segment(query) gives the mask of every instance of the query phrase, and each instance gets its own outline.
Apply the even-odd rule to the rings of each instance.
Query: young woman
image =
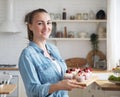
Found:
[[[19,65],[18,63],[20,73],[22,77],[25,86],[26,92],[28,97],[68,97],[68,91],[72,90],[74,88],[83,88],[76,82],[71,81],[73,80],[68,80],[64,79],[64,75],[67,69],[67,67],[64,60],[62,59],[58,50],[55,46],[46,42],[46,41],[51,33],[52,27],[52,22],[49,15],[47,11],[43,9],[37,9],[30,12],[25,16],[25,21],[27,25],[28,33],[29,44],[28,45],[22,52],[19,59]]]

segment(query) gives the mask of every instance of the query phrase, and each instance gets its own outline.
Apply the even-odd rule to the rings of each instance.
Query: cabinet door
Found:
[[[83,89],[72,89],[74,90],[67,92],[69,93],[69,97],[83,97],[83,92],[82,94]]]
[[[103,91],[99,89],[94,90],[96,91],[92,91],[94,92],[94,96],[92,97],[107,97],[103,94],[105,94],[104,91]]]
[[[104,97],[104,91],[100,90],[96,85],[97,84],[92,83],[94,84],[92,84],[85,89],[83,91],[83,97]]]
[[[120,91],[105,91],[105,97],[120,97]]]

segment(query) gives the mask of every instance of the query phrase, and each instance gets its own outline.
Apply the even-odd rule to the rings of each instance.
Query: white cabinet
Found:
[[[9,84],[16,84],[17,86],[18,87],[14,90],[16,91],[12,91],[14,92],[6,96],[9,97],[23,97],[21,96],[20,87],[20,83],[19,78],[20,80],[19,75],[19,71],[15,70],[11,71],[13,70],[0,70],[0,74],[7,74],[5,75],[9,74],[12,75],[12,79],[10,80]]]
[[[102,90],[99,90],[99,89],[96,85],[95,83],[92,84],[87,87],[87,88],[82,90],[82,94],[83,96],[81,97],[104,97],[104,94]]]
[[[10,84],[16,84],[17,86],[16,90],[11,94],[6,96],[9,97],[27,97],[26,94],[23,82],[20,74],[18,70],[0,70],[0,74],[9,74],[13,76],[11,82],[10,80]]]
[[[105,91],[105,96],[103,97],[120,97],[120,91]]]
[[[83,97],[82,93],[83,95],[82,90],[83,89],[73,89],[73,90],[68,92],[69,96],[70,97]]]
[[[104,91],[98,89],[96,85],[94,84],[92,84],[90,85],[84,89],[75,89],[69,92],[69,96],[72,97],[104,97]]]

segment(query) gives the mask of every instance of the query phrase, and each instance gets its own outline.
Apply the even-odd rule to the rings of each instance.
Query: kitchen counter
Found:
[[[14,67],[0,67],[0,70],[19,70],[18,66]],[[93,73],[108,73],[112,71],[103,70],[97,69],[93,69]]]
[[[17,64],[0,64],[0,70],[18,70],[18,68]]]
[[[93,70],[93,74],[94,74],[98,76],[98,80],[95,81],[95,82],[102,90],[109,91],[120,91],[120,85],[116,85],[115,83],[109,81],[108,78],[109,76],[115,74],[111,71],[103,70],[99,70],[95,69]]]
[[[0,68],[0,70],[19,70],[18,67],[12,67],[8,68],[10,67],[6,67],[4,68]]]
[[[116,91],[120,91],[120,85],[116,85],[116,84],[111,82],[107,80],[97,80],[95,83],[103,90],[107,90]]]
[[[108,81],[107,79],[105,80],[105,79],[102,80],[99,76],[98,80],[96,80],[96,83],[102,90],[112,90],[115,91],[116,90],[116,91],[118,90],[118,91],[120,91],[120,85],[117,85],[113,83]],[[108,74],[112,73],[111,71],[107,71],[107,70],[96,70],[96,69],[93,69],[93,72],[94,74],[98,74],[98,77],[100,74],[103,78],[105,78],[105,76],[102,75],[105,75],[108,76]],[[7,68],[5,67],[5,68],[0,68],[0,70],[11,70],[11,71],[19,70],[19,68],[18,67],[13,67],[13,68],[11,67],[10,68]],[[106,78],[108,78],[106,77]],[[100,79],[99,79],[100,78]]]
[[[14,84],[10,84],[8,85],[4,85],[1,87],[0,88],[0,94],[10,94],[16,89],[16,85]]]

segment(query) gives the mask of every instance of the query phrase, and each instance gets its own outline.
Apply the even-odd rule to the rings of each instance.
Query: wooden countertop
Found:
[[[96,73],[109,73],[113,71],[107,70],[103,70],[97,69],[93,69],[93,71],[91,72]]]
[[[8,85],[4,85],[1,87],[0,88],[0,94],[10,94],[16,89],[16,85],[14,84],[10,84]]]
[[[14,67],[10,68],[8,67],[4,67],[6,68],[0,68],[0,70],[19,70],[18,67]]]
[[[103,70],[97,69],[93,69],[93,73],[108,73],[112,71]],[[18,70],[20,69],[16,66],[17,67],[6,67],[4,68],[5,67],[0,68],[0,70]]]
[[[95,81],[98,86],[101,86],[99,87],[103,90],[105,90],[118,91],[120,91],[120,85],[116,85],[116,84],[111,82],[107,80],[97,80]]]
[[[109,90],[116,91],[120,91],[120,85],[117,85],[113,83],[108,81],[109,80],[98,80],[100,79],[96,80],[96,84],[103,90]],[[93,73],[100,73],[98,74],[103,73],[111,73],[111,71],[103,70],[93,69]],[[17,67],[13,67],[15,68],[0,68],[0,70],[9,70],[14,71],[15,70],[19,70],[19,68]],[[9,87],[9,86],[8,85],[8,87]],[[0,89],[0,91],[1,91],[1,90]]]

